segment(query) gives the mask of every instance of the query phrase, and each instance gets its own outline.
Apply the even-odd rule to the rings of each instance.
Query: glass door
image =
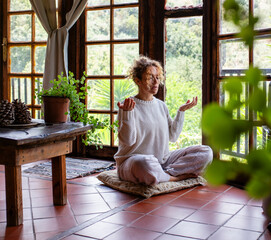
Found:
[[[170,146],[172,150],[202,143],[202,134],[200,125],[202,110],[202,33],[202,20],[203,2],[199,0],[179,1],[167,0],[166,13],[167,18],[166,23],[166,41],[165,45],[166,59],[165,69],[166,75],[166,86],[167,92],[166,97],[166,101],[171,117],[174,117],[180,105],[185,103],[188,99],[192,100],[193,97],[198,97],[198,103],[199,104],[185,113],[185,120],[183,130],[178,140]]]

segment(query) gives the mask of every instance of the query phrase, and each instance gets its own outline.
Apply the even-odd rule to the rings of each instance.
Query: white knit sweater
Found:
[[[164,102],[154,97],[152,101],[144,101],[133,97],[136,104],[134,109],[131,111],[124,111],[119,108],[118,116],[119,126],[118,130],[119,144],[118,151],[114,157],[118,166],[129,157],[138,154],[153,155],[158,159],[161,164],[164,163],[169,155],[169,141],[174,142],[177,140],[182,130],[184,119],[184,112],[178,111],[173,121],[171,118],[167,107]]]

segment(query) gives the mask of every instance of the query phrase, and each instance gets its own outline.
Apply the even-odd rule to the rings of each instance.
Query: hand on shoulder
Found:
[[[135,105],[135,101],[131,98],[126,98],[123,103],[118,102],[117,105],[119,108],[120,109],[122,109],[124,111],[132,111],[134,109]]]

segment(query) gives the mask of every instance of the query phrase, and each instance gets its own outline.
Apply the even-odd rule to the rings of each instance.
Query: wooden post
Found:
[[[53,157],[51,161],[52,161],[52,175],[53,199],[54,205],[65,205],[67,202],[67,197],[66,178],[66,166],[65,155],[64,155],[57,157]]]
[[[203,65],[202,72],[203,70],[202,95],[202,109],[208,104],[212,102],[219,102],[219,85],[217,80],[218,76],[218,71],[216,62],[219,60],[217,49],[217,40],[216,38],[218,29],[217,8],[217,1],[204,0],[203,9],[203,45],[202,43],[203,49]],[[202,144],[208,144],[205,134],[202,137]],[[214,153],[214,156],[219,157],[219,153]]]
[[[165,0],[140,0],[139,27],[140,54],[145,55],[160,62],[164,68],[165,63],[164,59],[165,53],[165,21],[164,19],[165,15],[165,11],[164,7],[166,3]],[[162,100],[165,100],[165,85],[159,87],[159,91],[156,95],[156,97]]]
[[[5,170],[6,192],[6,208],[7,226],[15,226],[19,225],[23,223],[23,214],[22,193],[22,185],[21,170],[21,166],[11,166],[5,165]]]

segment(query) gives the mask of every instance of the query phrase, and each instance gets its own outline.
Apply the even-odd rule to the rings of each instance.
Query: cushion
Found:
[[[156,195],[173,192],[175,191],[200,185],[204,185],[206,184],[206,180],[202,177],[200,176],[196,178],[192,178],[184,180],[173,182],[164,182],[153,186],[149,186],[142,184],[138,184],[127,181],[120,180],[117,173],[117,170],[109,170],[111,171],[106,171],[101,173],[96,177],[106,185],[114,189],[124,192],[142,196],[146,198]]]

